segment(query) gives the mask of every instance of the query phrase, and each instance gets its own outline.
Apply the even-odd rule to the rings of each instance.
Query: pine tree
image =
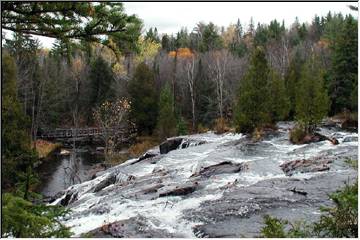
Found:
[[[2,237],[31,238],[70,237],[71,233],[68,227],[66,227],[60,223],[60,219],[70,212],[61,206],[56,206],[34,205],[30,202],[9,193],[2,194],[2,224],[1,222],[2,230]]]
[[[196,111],[197,115],[196,118],[198,122],[208,127],[212,124],[212,120],[216,118],[218,111],[217,106],[217,102],[213,100],[216,99],[216,87],[214,81],[209,81],[206,76],[206,75],[201,58],[199,61],[195,82],[196,100],[197,98],[196,105]]]
[[[263,49],[257,46],[252,55],[249,68],[241,82],[239,90],[239,96],[237,104],[235,107],[235,123],[238,131],[243,132],[252,132],[256,128],[266,123],[270,122],[270,116],[268,103],[269,97],[268,90],[269,68],[265,57],[265,53]]]
[[[175,115],[173,111],[173,98],[169,84],[166,84],[163,88],[160,94],[159,107],[159,114],[157,124],[157,131],[159,136],[161,140],[163,140],[169,137],[176,135],[176,120]]]
[[[297,121],[301,123],[307,133],[311,133],[316,127],[316,126],[327,114],[329,106],[329,101],[326,90],[323,83],[323,74],[321,69],[314,56],[312,56],[304,65],[301,74],[301,76],[297,85],[296,100],[296,113],[295,117]]]
[[[295,113],[295,104],[297,85],[300,78],[303,61],[300,57],[300,54],[297,50],[294,56],[290,62],[289,68],[285,77],[285,85],[290,104],[289,114],[289,118],[293,120]]]
[[[141,134],[152,134],[157,122],[158,110],[157,97],[155,85],[155,79],[154,74],[151,70],[145,63],[142,63],[137,66],[133,79],[129,83],[129,91],[131,103],[131,110],[130,115],[136,124],[138,132]]]
[[[112,85],[114,81],[112,70],[108,63],[100,56],[95,59],[95,60],[91,66],[90,75],[89,75],[91,83],[92,88],[92,92],[90,98],[90,106],[98,106],[107,100],[111,100],[114,96]]]
[[[17,88],[16,83],[16,69],[14,61],[12,57],[5,53],[2,58],[2,114],[1,118],[2,126],[2,143],[1,147],[2,155],[2,188],[5,189],[14,185],[18,180],[18,172],[24,172],[29,165],[33,155],[30,148],[29,119],[25,116],[16,96],[16,92]]]
[[[289,99],[287,95],[283,78],[275,71],[271,69],[270,73],[269,86],[270,95],[269,93],[269,105],[271,113],[271,120],[275,122],[276,121],[284,120],[288,115],[290,107],[290,104]]]
[[[357,86],[358,60],[357,53],[358,49],[357,26],[357,21],[350,15],[345,17],[345,22],[336,39],[333,47],[332,62],[332,77],[330,81],[329,88],[331,103],[331,112],[334,114],[340,112],[345,109],[352,110],[357,110],[356,105],[353,100],[356,99],[356,93],[352,92]]]

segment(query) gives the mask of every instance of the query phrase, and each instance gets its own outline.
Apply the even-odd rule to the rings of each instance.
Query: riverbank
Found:
[[[59,150],[63,145],[60,143],[56,143],[40,139],[38,139],[33,144],[35,145],[36,151],[39,157],[42,161],[50,158],[47,158],[52,155],[55,151]]]

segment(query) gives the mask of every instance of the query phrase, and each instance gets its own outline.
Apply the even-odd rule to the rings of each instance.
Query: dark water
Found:
[[[77,149],[76,153],[70,150],[70,155],[65,156],[63,155],[55,154],[52,156],[38,167],[38,172],[40,176],[41,182],[37,190],[45,196],[52,196],[61,191],[74,184],[82,182],[87,180],[91,178],[91,173],[90,168],[96,164],[104,161],[103,155],[97,154],[92,154],[89,152],[81,149]]]

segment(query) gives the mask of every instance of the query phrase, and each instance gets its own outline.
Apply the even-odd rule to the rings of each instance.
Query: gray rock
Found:
[[[317,172],[322,171],[326,171],[330,169],[330,165],[329,164],[333,162],[331,159],[327,159],[320,157],[321,158],[304,159],[300,159],[286,162],[280,165],[281,168],[287,176],[291,176],[295,173]]]
[[[316,221],[320,215],[316,214],[321,206],[331,206],[334,204],[327,195],[345,186],[345,182],[351,179],[350,183],[356,181],[356,171],[354,170],[344,174],[328,173],[314,177],[308,180],[300,180],[292,178],[281,178],[269,180],[265,180],[251,186],[232,188],[232,191],[226,191],[220,199],[216,200],[203,202],[199,208],[188,210],[184,212],[184,218],[204,223],[193,228],[194,236],[201,237],[217,238],[222,237],[260,237],[260,230],[264,224],[263,218],[266,214],[291,221],[305,220],[309,222]]]
[[[159,197],[170,196],[180,196],[189,194],[195,191],[198,187],[198,183],[196,182],[194,183],[187,183],[179,185],[171,186],[166,186],[160,189],[159,188],[158,194],[159,192]]]
[[[136,216],[138,217],[134,217],[124,220],[118,221],[108,224],[102,226],[102,227],[95,229],[91,231],[86,234],[92,237],[101,238],[109,237],[130,238],[163,238],[180,237],[182,236],[177,236],[170,233],[165,229],[155,228],[151,227],[152,224],[149,223],[149,220],[141,216]]]
[[[160,151],[160,154],[165,154],[169,152],[178,148],[182,142],[183,140],[183,138],[171,138],[169,139],[168,139],[162,143],[161,143],[159,147]]]
[[[93,190],[93,192],[98,192],[105,188],[106,187],[110,185],[115,183],[117,179],[115,174],[111,174],[111,175],[107,177],[96,185]]]
[[[246,169],[246,165],[241,163],[234,163],[230,161],[224,161],[224,162],[206,167],[202,169],[197,173],[194,174],[190,177],[194,177],[199,176],[208,178],[209,177],[215,175],[223,174],[228,173],[236,173]]]

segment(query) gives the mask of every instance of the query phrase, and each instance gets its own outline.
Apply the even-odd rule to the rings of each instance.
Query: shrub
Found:
[[[266,215],[265,217],[264,215],[265,227],[262,228],[261,233],[263,237],[272,238],[285,238],[286,236],[286,234],[284,229],[286,222],[286,221],[275,218],[268,215]]]
[[[209,129],[200,123],[199,122],[197,129],[199,134],[200,133],[205,133],[209,131]]]
[[[219,118],[215,120],[214,129],[215,133],[217,134],[221,134],[229,131],[230,129],[227,125],[226,120],[223,118]]]
[[[322,215],[319,222],[315,224],[314,230],[319,237],[334,237],[338,238],[343,237],[358,237],[358,186],[357,182],[352,185],[346,185],[344,189],[336,192],[330,195],[330,198],[335,202],[335,207],[331,208],[323,208],[320,210],[326,214]]]
[[[290,131],[290,140],[292,143],[297,144],[301,143],[304,138],[305,138],[306,134],[306,133],[304,129],[301,125],[298,125]]]
[[[48,141],[42,140],[37,140],[35,144],[36,148],[36,152],[38,153],[39,158],[45,158],[54,151],[60,147],[61,147],[61,144],[59,143],[53,143]]]

